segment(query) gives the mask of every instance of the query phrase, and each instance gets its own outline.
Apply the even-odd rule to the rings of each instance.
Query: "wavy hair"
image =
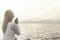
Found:
[[[11,22],[13,19],[14,15],[12,11],[11,10],[7,10],[4,15],[4,21],[3,19],[2,29],[3,33],[5,33],[7,26],[8,22]]]

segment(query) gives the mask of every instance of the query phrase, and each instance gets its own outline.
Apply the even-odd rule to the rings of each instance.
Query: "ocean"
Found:
[[[30,38],[32,40],[60,40],[60,23],[19,23],[20,31],[20,35],[19,36],[15,35],[17,36],[17,40],[25,40],[26,38]],[[3,38],[2,27],[2,23],[0,23],[0,27],[1,25],[0,30],[0,40],[4,39]]]

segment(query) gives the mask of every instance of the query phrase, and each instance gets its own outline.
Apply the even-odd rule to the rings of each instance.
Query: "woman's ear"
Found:
[[[18,23],[18,19],[17,17],[14,21],[17,25]]]

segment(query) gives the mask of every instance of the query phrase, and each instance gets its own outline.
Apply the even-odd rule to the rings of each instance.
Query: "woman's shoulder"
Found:
[[[13,22],[9,22],[9,24],[17,26],[15,25],[19,25]]]
[[[13,22],[8,22],[8,24],[16,24]]]
[[[13,22],[9,22],[8,25],[8,26],[12,27],[16,27],[19,26],[19,25]]]
[[[14,26],[15,24],[16,23],[10,22],[9,22],[7,26]]]

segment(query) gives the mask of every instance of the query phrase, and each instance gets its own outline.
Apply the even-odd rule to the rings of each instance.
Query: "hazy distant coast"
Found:
[[[27,20],[21,21],[18,23],[60,23],[60,20],[39,20],[35,19],[37,20]]]

